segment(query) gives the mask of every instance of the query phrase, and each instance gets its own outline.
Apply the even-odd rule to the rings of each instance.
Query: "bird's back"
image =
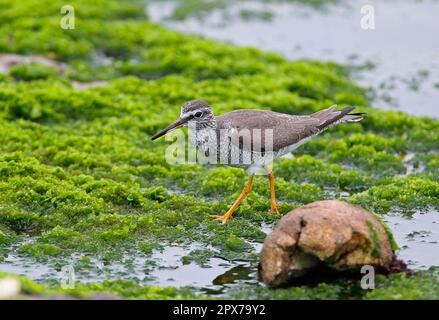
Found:
[[[314,136],[337,123],[347,121],[354,122],[362,120],[362,114],[349,114],[355,107],[348,107],[339,111],[335,110],[336,106],[333,106],[310,115],[290,115],[266,110],[244,109],[229,112],[217,117],[217,130],[230,130],[232,134],[239,135],[242,130],[249,130],[253,135],[254,129],[259,129],[263,140],[266,130],[272,130],[273,142],[272,146],[274,152],[299,144],[306,139]]]
[[[249,130],[251,134],[255,134],[255,128],[261,135],[263,141],[267,130],[272,130],[273,142],[272,149],[276,152],[283,148],[293,144],[308,136],[318,133],[317,126],[319,122],[310,116],[295,116],[264,110],[243,109],[230,112],[222,115],[217,118],[217,125],[219,130],[223,129],[227,130],[230,129],[237,135],[242,134],[245,130]]]

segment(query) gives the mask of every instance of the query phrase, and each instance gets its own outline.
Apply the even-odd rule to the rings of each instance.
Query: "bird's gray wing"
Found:
[[[230,112],[222,115],[217,118],[218,130],[230,130],[231,134],[231,143],[240,148],[240,149],[265,152],[272,150],[276,152],[284,148],[298,143],[302,140],[315,135],[321,131],[318,126],[322,123],[319,119],[311,116],[295,116],[264,110],[243,109]],[[251,142],[244,140],[250,136]]]

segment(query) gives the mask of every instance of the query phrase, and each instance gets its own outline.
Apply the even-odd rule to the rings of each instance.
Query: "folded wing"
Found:
[[[267,152],[272,147],[273,151],[277,152],[284,148],[300,144],[300,142],[312,137],[332,126],[338,123],[345,122],[356,122],[362,120],[363,114],[349,114],[355,107],[348,107],[342,110],[337,111],[335,105],[329,108],[310,115],[298,116],[279,113],[266,110],[260,110],[246,109],[233,111],[222,115],[217,118],[218,130],[231,130],[231,143],[243,150],[250,149],[255,152]],[[251,142],[247,141],[250,136]]]

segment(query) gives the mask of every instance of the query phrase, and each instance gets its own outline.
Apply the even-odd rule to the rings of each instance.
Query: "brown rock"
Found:
[[[302,276],[314,268],[324,265],[335,271],[357,270],[364,265],[371,265],[383,270],[389,270],[391,265],[394,254],[385,229],[373,214],[359,207],[335,200],[328,200],[315,202],[296,209],[285,215],[279,222],[271,234],[267,236],[264,245],[260,254],[259,275],[262,281],[270,286],[277,286],[285,284],[294,279]]]

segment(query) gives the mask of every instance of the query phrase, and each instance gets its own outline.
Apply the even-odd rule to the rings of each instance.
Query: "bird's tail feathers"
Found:
[[[322,130],[327,128],[338,123],[345,122],[358,122],[362,120],[364,116],[364,113],[349,113],[355,109],[355,106],[350,106],[345,108],[341,110],[336,110],[337,104],[329,108],[325,109],[313,114],[312,117],[316,118],[320,120],[320,125],[317,127]]]
[[[351,113],[346,115],[340,120],[343,122],[358,122],[362,120],[363,120],[365,113]]]

